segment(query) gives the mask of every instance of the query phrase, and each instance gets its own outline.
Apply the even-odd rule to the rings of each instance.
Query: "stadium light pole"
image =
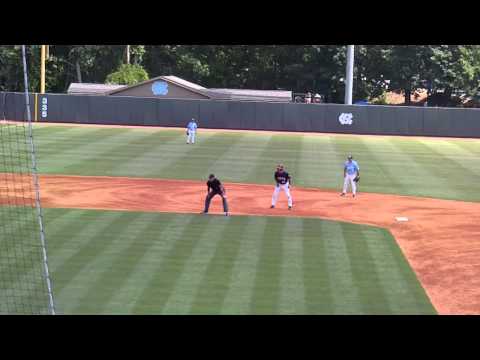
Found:
[[[347,48],[347,63],[346,67],[345,98],[345,104],[350,105],[352,105],[353,82],[354,57],[354,45],[348,45]]]

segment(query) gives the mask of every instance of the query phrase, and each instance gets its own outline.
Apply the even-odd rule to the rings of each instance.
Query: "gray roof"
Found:
[[[201,95],[205,95],[203,92],[206,88],[194,83],[185,80],[175,76],[159,76],[136,84],[128,86],[126,86],[122,89],[115,89],[109,92],[108,91],[108,95],[113,95],[121,91],[119,90],[124,90],[144,85],[144,84],[151,83],[158,80],[163,80],[170,83],[173,83],[190,91]]]
[[[125,85],[98,84],[92,83],[71,83],[67,91],[68,94],[93,94],[104,95],[109,92],[115,90],[125,87]]]
[[[163,80],[169,82],[193,92],[215,100],[259,101],[280,102],[290,102],[292,99],[292,92],[283,90],[260,90],[216,88],[208,89],[198,84],[193,83],[176,76],[171,75],[169,76],[161,76],[153,78],[131,86],[121,85],[116,85],[77,83],[72,83],[67,92],[70,94],[87,94],[114,95],[124,90],[139,86],[159,80]]]

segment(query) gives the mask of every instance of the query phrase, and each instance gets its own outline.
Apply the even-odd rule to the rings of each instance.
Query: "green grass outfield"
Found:
[[[70,314],[82,313],[251,314],[431,314],[435,312],[414,274],[388,231],[371,227],[313,219],[235,216],[230,218],[212,216],[45,209],[47,239],[55,293],[60,312]],[[480,183],[475,181],[480,174],[480,144],[473,141],[383,137],[294,135],[265,133],[199,132],[197,145],[186,145],[184,130],[88,128],[57,126],[35,127],[35,139],[38,152],[38,166],[41,173],[81,175],[100,175],[203,180],[212,171],[225,181],[252,183],[272,183],[272,172],[276,163],[283,162],[293,176],[295,185],[339,189],[342,183],[342,164],[347,154],[352,152],[362,169],[361,191],[390,193],[474,201],[480,201]]]
[[[175,214],[46,209],[45,214],[50,263],[58,312],[67,314],[435,314],[434,309],[389,232],[373,227],[313,219],[279,217],[213,216]]]
[[[360,191],[398,194],[470,201],[480,201],[480,182],[475,180],[480,177],[480,142],[476,141],[386,137],[293,135],[264,133],[199,132],[197,144],[186,146],[184,130],[90,128],[55,126],[42,127],[36,126],[34,134],[39,156],[38,165],[41,173],[84,175],[101,175],[204,180],[211,171],[225,181],[252,183],[272,183],[273,169],[276,163],[283,162],[293,177],[294,185],[312,187],[340,189],[342,184],[342,164],[347,154],[352,153],[360,165],[362,178],[360,185]]]

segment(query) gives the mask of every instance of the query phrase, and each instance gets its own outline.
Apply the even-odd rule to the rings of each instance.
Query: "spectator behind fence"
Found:
[[[315,103],[319,103],[323,102],[321,100],[321,96],[317,93],[316,95],[315,93],[314,100],[313,102]]]
[[[305,103],[311,103],[312,97],[311,93],[309,92],[308,91],[305,97]]]

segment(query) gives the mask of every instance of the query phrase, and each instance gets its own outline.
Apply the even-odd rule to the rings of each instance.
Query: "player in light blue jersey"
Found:
[[[186,131],[187,137],[187,144],[190,144],[190,141],[193,145],[195,143],[195,139],[197,128],[198,127],[196,122],[194,118],[193,117],[189,123],[188,123]]]
[[[349,155],[346,162],[344,164],[344,181],[343,190],[340,196],[345,196],[347,190],[348,184],[350,181],[352,192],[354,198],[356,195],[356,184],[358,181],[360,176],[358,162],[354,161],[352,155]]]

